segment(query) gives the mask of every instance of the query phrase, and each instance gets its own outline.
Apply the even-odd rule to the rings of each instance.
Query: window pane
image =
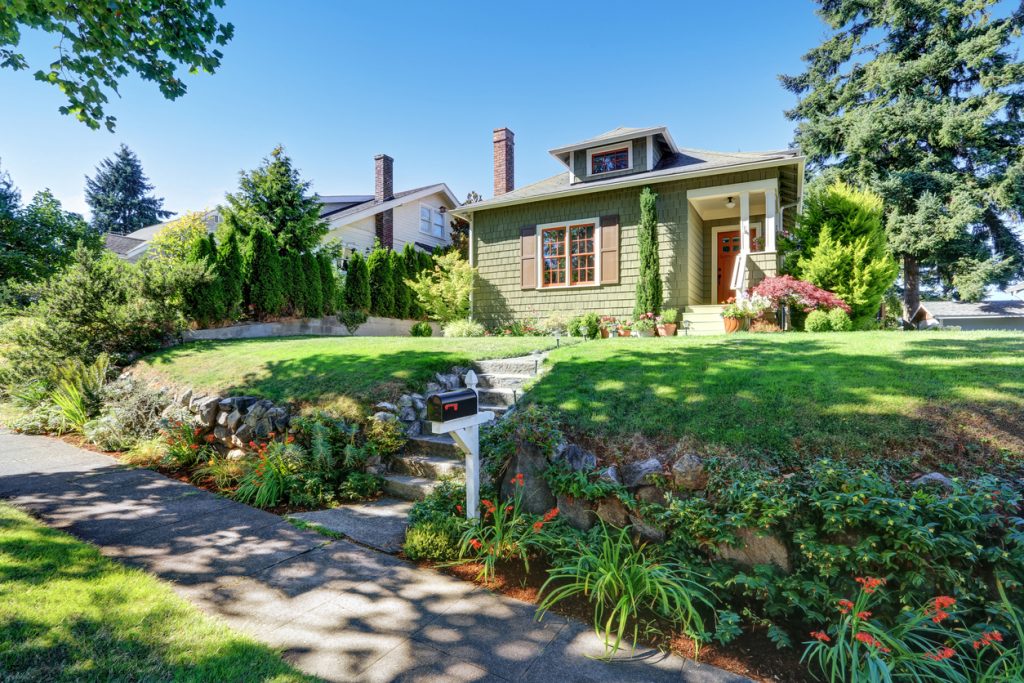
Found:
[[[602,173],[627,169],[629,165],[629,152],[628,147],[604,152],[593,154],[591,158],[591,173]]]
[[[596,272],[595,262],[594,225],[579,225],[570,227],[569,243],[570,263],[570,284],[594,284]]]
[[[553,229],[545,229],[542,234],[542,286],[563,285],[566,281],[566,244],[565,240],[566,228],[555,228]]]
[[[444,215],[439,212],[434,212],[433,225],[433,234],[437,237],[444,237]]]

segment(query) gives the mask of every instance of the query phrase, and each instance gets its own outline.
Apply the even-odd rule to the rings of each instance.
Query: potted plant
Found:
[[[618,335],[621,337],[631,337],[631,322],[628,320],[623,320],[618,322]]]
[[[600,322],[600,330],[601,338],[605,339],[615,335],[617,324],[616,318],[613,316],[602,316]]]
[[[742,305],[742,302],[737,302],[734,297],[730,297],[727,301],[721,312],[722,317],[726,334],[732,334],[742,329],[747,316],[747,314]]]
[[[659,319],[658,328],[658,332],[659,336],[666,336],[670,337],[676,335],[679,317],[678,309],[673,308],[669,308],[663,310]]]
[[[633,321],[632,328],[638,337],[653,337],[656,332],[657,323],[655,314],[649,312],[643,314]]]

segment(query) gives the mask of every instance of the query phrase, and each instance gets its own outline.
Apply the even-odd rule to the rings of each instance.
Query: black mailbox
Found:
[[[470,389],[463,389],[432,395],[427,400],[427,420],[434,422],[445,422],[477,414],[478,410],[478,400],[476,392]]]

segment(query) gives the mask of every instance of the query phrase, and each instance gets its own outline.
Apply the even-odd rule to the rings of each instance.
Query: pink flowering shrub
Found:
[[[839,308],[849,314],[851,310],[849,305],[841,298],[833,293],[822,289],[808,282],[796,279],[789,275],[784,275],[766,278],[750,291],[754,294],[765,297],[771,301],[773,307],[777,309],[781,306],[788,305],[808,313],[814,310],[828,310]]]

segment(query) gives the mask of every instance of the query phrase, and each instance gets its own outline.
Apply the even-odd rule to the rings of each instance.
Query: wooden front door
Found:
[[[717,286],[717,303],[725,303],[727,299],[736,295],[730,286],[736,257],[740,252],[741,248],[740,230],[724,231],[716,234]]]

